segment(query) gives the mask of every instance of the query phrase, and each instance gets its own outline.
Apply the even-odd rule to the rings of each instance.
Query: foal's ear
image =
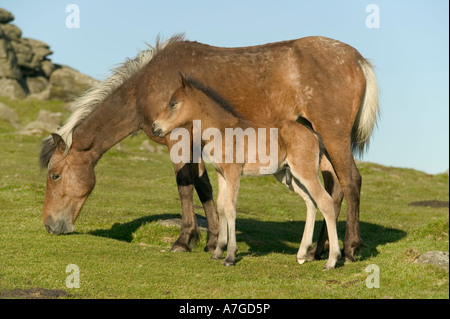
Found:
[[[190,87],[190,84],[186,78],[187,75],[183,75],[180,71],[178,72],[180,76],[180,82],[184,90],[185,89],[187,88]]]
[[[56,133],[52,133],[53,140],[57,150],[58,150],[62,153],[64,153],[66,150],[67,146],[65,142],[62,137],[58,134]]]

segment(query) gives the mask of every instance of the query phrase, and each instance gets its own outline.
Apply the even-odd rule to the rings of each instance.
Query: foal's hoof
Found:
[[[301,259],[297,259],[297,262],[300,264],[304,264],[307,260],[302,258]]]
[[[305,257],[297,257],[297,262],[300,264],[304,264],[306,262],[314,261],[314,258],[310,258],[312,257],[308,255]]]
[[[233,266],[236,264],[234,262],[226,261],[226,259],[223,263],[224,266]]]
[[[326,263],[323,269],[321,270],[326,271],[336,268],[335,267],[335,263],[331,264]]]

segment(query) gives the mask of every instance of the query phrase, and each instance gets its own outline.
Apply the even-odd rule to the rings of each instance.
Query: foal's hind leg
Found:
[[[308,195],[308,194],[304,192],[301,185],[296,178],[293,181],[293,187],[295,192],[301,196],[304,200],[306,204],[307,208],[307,212],[305,226],[300,246],[297,255],[297,260],[301,265],[306,261],[314,260],[307,254],[312,247],[314,227],[317,209],[314,203]]]
[[[325,270],[333,268],[340,257],[340,253],[336,227],[336,222],[333,201],[331,197],[322,186],[318,177],[317,170],[319,168],[306,160],[305,164],[288,162],[291,168],[292,173],[297,180],[298,186],[309,196],[311,200],[320,210],[323,215],[327,225],[327,229],[330,243],[330,251],[328,260],[324,268]]]
[[[336,223],[339,216],[344,195],[338,179],[331,163],[328,159],[325,154],[321,155],[320,167],[322,174],[325,188],[332,197],[334,204],[334,209],[336,216]],[[318,260],[324,252],[329,250],[329,246],[327,229],[326,223],[327,222],[323,221],[318,239],[316,244],[313,249],[309,250],[309,258]]]
[[[315,220],[317,209],[314,203],[308,195],[303,189],[301,184],[294,178],[290,185],[287,185],[286,180],[286,175],[284,170],[283,170],[273,175],[281,183],[285,184],[288,188],[296,193],[302,197],[305,202],[307,209],[305,225],[303,234],[299,249],[297,255],[297,260],[301,265],[306,261],[310,261],[314,260],[314,254],[311,255],[310,252],[312,246],[314,227]]]

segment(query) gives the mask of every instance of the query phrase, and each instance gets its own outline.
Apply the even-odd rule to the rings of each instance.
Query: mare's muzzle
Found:
[[[45,220],[44,225],[46,229],[49,233],[57,235],[64,234],[72,233],[73,232],[75,228],[73,224],[71,222],[64,218],[54,219],[51,217],[47,217],[46,222]]]

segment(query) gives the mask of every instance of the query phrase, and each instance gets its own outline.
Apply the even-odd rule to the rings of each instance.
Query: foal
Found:
[[[173,94],[167,107],[158,117],[152,125],[152,131],[154,135],[163,137],[176,128],[184,126],[195,120],[201,120],[201,131],[203,137],[205,129],[212,129],[219,130],[222,137],[221,152],[217,152],[211,157],[212,163],[218,173],[218,189],[217,208],[219,215],[219,232],[218,243],[212,258],[220,260],[227,245],[227,255],[223,265],[234,265],[237,250],[235,230],[236,206],[240,177],[242,175],[263,175],[272,174],[282,183],[301,196],[307,204],[307,214],[305,228],[299,250],[297,254],[297,261],[301,264],[309,259],[307,252],[312,245],[312,241],[316,210],[319,208],[325,219],[329,237],[330,249],[329,258],[324,269],[333,269],[340,256],[333,200],[323,187],[318,177],[319,159],[330,169],[331,164],[321,151],[318,138],[311,130],[295,121],[281,120],[277,123],[279,138],[274,143],[278,143],[275,169],[271,170],[261,162],[261,156],[256,160],[249,151],[249,147],[256,147],[250,143],[250,138],[240,140],[244,145],[244,160],[236,161],[237,155],[232,151],[243,145],[236,145],[238,138],[234,140],[231,150],[225,136],[230,128],[253,129],[258,132],[255,139],[266,141],[266,146],[274,141],[266,137],[266,129],[262,130],[256,125],[243,118],[225,101],[216,92],[190,77],[183,77],[181,73],[181,86]],[[231,163],[227,156],[231,151],[234,155]],[[207,146],[206,140],[202,138],[202,147]]]

